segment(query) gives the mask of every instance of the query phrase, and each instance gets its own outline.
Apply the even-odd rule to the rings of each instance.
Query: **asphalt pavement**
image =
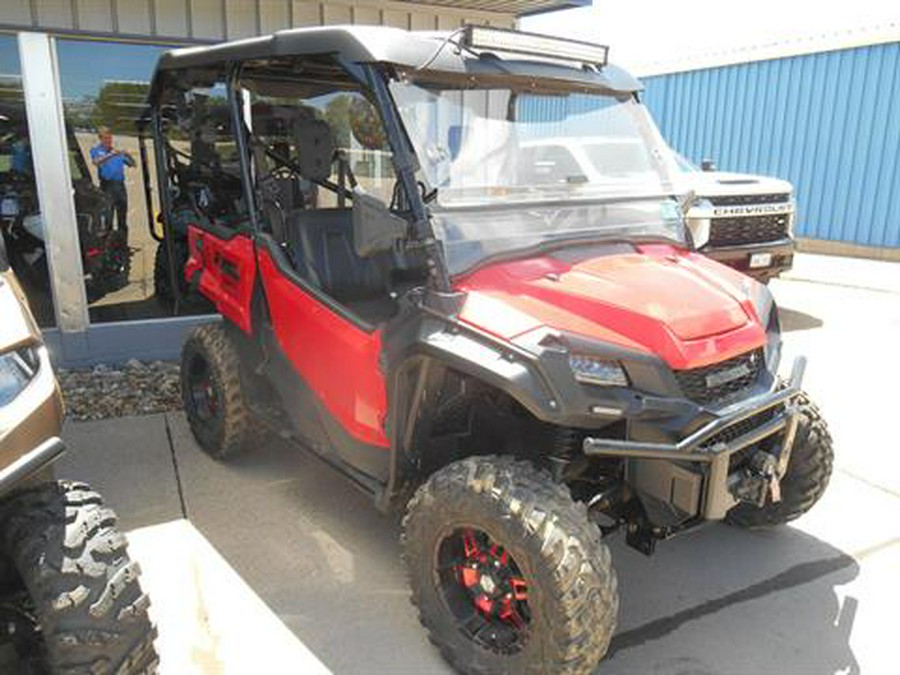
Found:
[[[606,675],[744,675],[763,673],[896,673],[896,610],[900,603],[900,464],[896,383],[900,380],[900,264],[800,255],[791,274],[770,284],[780,306],[785,344],[785,370],[794,354],[808,355],[806,387],[829,421],[836,444],[835,472],[826,495],[808,515],[781,529],[748,532],[714,524],[661,544],[650,558],[627,548],[619,535],[609,540],[618,574],[621,603],[618,632],[599,671]],[[400,559],[398,518],[379,515],[371,500],[315,457],[270,437],[245,456],[222,465],[200,453],[181,414],[67,424],[63,434],[70,448],[57,473],[90,481],[119,513],[124,528],[133,532],[134,553],[141,561],[159,625],[163,673],[247,672],[247,654],[258,653],[261,664],[277,636],[284,662],[266,672],[308,672],[322,667],[337,673],[448,673],[448,669],[422,633],[411,605]],[[232,647],[213,660],[191,647],[189,622],[222,625]],[[219,598],[200,613],[177,609],[191,591],[171,592],[186,584],[206,588],[204,597]],[[194,576],[182,574],[190,559]]]

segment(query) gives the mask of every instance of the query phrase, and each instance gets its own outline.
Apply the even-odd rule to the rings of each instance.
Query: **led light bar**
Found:
[[[484,50],[524,54],[592,64],[600,66],[607,65],[608,46],[526,32],[473,25],[466,25],[461,41],[463,46],[477,51]]]

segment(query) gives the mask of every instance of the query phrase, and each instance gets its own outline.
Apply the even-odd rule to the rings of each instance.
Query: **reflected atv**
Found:
[[[21,289],[7,262],[5,250],[0,240],[0,314],[5,318],[0,333],[0,589],[0,623],[5,627],[0,638],[0,672],[68,674],[85,673],[134,675],[155,672],[157,660],[153,644],[155,633],[147,615],[148,597],[140,590],[138,565],[128,557],[126,539],[116,528],[116,516],[86,483],[53,480],[52,464],[65,450],[59,437],[63,411],[62,400],[45,347]]]
[[[182,347],[182,389],[187,417],[201,449],[221,460],[258,445],[260,420],[324,458],[374,498],[378,508],[404,510],[403,548],[413,600],[432,640],[452,666],[467,673],[593,673],[616,628],[617,581],[603,536],[622,529],[629,544],[648,554],[658,542],[712,519],[747,527],[780,524],[805,513],[822,495],[831,472],[832,448],[826,425],[800,388],[804,361],[798,359],[788,380],[777,377],[781,346],[777,309],[765,286],[692,251],[663,140],[638,98],[639,82],[606,61],[606,48],[522,33],[471,27],[442,36],[371,27],[290,30],[239,42],[163,54],[153,79],[147,124],[153,133],[165,223],[184,220],[188,255],[179,275],[214,304],[224,320],[195,329]],[[548,153],[523,166],[523,148],[544,138],[591,136],[618,137],[640,150],[641,171],[590,178],[562,166],[560,179],[537,180],[533,171],[565,160]]]
[[[0,157],[5,157],[7,169],[0,172],[0,224],[10,263],[30,297],[42,296],[48,299],[47,308],[38,308],[42,322],[46,312],[53,312],[49,305],[50,290],[44,229],[34,177],[24,107],[3,104],[0,108]],[[74,200],[88,302],[92,302],[127,285],[131,262],[131,255],[124,232],[113,228],[113,206],[110,198],[94,184],[74,133],[67,128],[67,135]]]

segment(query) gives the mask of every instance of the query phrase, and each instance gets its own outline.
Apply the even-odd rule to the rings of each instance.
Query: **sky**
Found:
[[[19,61],[17,39],[14,35],[0,35],[0,74],[9,75],[20,75],[20,63]]]
[[[60,72],[60,83],[64,100],[76,100],[86,96],[95,96],[105,81],[116,80],[149,82],[158,57],[167,47],[61,39],[56,42]],[[21,74],[16,37],[1,35],[0,40],[0,74]]]
[[[63,98],[67,100],[79,99],[85,96],[95,96],[105,81],[113,80],[149,82],[158,57],[167,47],[61,39],[56,42],[60,73],[60,82]]]
[[[640,71],[649,64],[667,60],[674,54],[682,57],[805,38],[867,26],[892,23],[900,24],[900,0],[854,0],[850,2],[824,2],[820,0],[758,0],[742,3],[725,0],[594,0],[593,6],[525,18],[521,23],[522,29],[565,36],[610,45],[610,61]]]

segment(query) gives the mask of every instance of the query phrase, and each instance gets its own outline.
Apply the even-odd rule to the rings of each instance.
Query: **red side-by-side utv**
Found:
[[[260,421],[319,454],[371,495],[381,510],[405,509],[402,544],[414,601],[434,643],[456,668],[469,673],[591,672],[605,653],[615,628],[618,604],[615,572],[602,536],[622,528],[629,544],[648,554],[660,540],[712,520],[748,527],[782,524],[806,512],[821,497],[831,473],[832,445],[825,423],[801,389],[802,358],[786,380],[777,375],[781,343],[777,310],[768,288],[693,251],[666,146],[639,98],[640,83],[608,61],[605,47],[516,32],[470,26],[444,35],[375,27],[297,29],[221,45],[175,50],[162,56],[153,80],[146,124],[153,138],[173,292],[200,294],[214,304],[224,321],[194,329],[183,348],[182,385],[187,418],[202,450],[221,460],[257,443]],[[610,138],[597,152],[597,175],[586,176],[542,138]],[[625,171],[615,159],[624,147],[631,154]]]

